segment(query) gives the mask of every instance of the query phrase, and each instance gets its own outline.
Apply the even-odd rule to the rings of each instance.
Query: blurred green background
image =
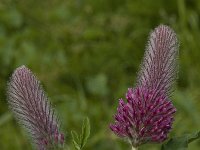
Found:
[[[176,119],[170,136],[178,136],[190,132],[200,130],[200,30],[200,1],[196,0],[104,0],[15,0],[1,0],[0,3],[0,150],[30,150],[32,149],[26,135],[18,125],[8,109],[5,93],[6,93],[6,85],[9,77],[15,68],[23,64],[30,68],[41,81],[48,96],[53,103],[62,121],[62,126],[66,136],[66,142],[71,150],[73,149],[70,132],[72,130],[81,131],[82,120],[87,116],[91,119],[91,135],[85,149],[92,150],[127,150],[131,148],[127,143],[115,136],[109,129],[109,123],[113,121],[112,117],[116,110],[118,99],[125,96],[128,87],[132,87],[135,83],[136,74],[143,55],[149,32],[159,24],[166,24],[172,27],[176,32],[180,41],[180,67],[177,88],[172,98],[174,103],[177,108]],[[200,139],[190,145],[190,150],[198,150],[200,146]],[[140,148],[142,149],[155,149],[160,147],[160,145],[147,145]]]

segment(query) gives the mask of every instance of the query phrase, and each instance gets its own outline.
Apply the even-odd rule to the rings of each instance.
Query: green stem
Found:
[[[138,150],[138,147],[133,147],[132,145],[132,150]]]

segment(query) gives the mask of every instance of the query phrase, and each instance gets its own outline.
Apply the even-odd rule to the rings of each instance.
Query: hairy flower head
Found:
[[[25,128],[32,140],[34,144],[38,150],[45,150],[50,149],[53,147],[58,147],[64,145],[64,136],[59,130],[59,125],[58,120],[52,108],[50,103],[41,86],[40,83],[29,69],[24,66],[21,66],[15,70],[11,77],[10,81],[8,84],[8,88],[7,92],[8,100],[9,105],[15,116],[18,122]]]
[[[127,102],[122,99],[119,100],[119,104],[115,118],[115,123],[111,124],[110,127],[113,132],[120,137],[128,138],[133,147],[137,147],[142,144],[149,142],[162,142],[167,139],[167,135],[172,127],[173,120],[173,116],[176,110],[169,98],[170,98],[173,84],[175,81],[177,74],[177,64],[176,60],[178,55],[178,45],[176,35],[173,30],[168,27],[164,25],[160,25],[150,34],[149,41],[147,46],[142,64],[138,76],[136,87],[128,89],[126,96]]]

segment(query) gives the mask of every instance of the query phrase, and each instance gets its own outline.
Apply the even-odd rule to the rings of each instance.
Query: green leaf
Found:
[[[81,149],[80,146],[79,142],[80,144],[78,135],[75,131],[71,131],[72,138],[73,142],[73,144],[76,150],[80,150]]]
[[[90,134],[90,123],[88,118],[87,118],[83,120],[82,129],[82,134],[81,132],[80,136],[76,133],[78,132],[72,131],[71,132],[72,137],[73,141],[73,144],[76,150],[82,150],[85,145],[86,144]]]
[[[82,129],[81,139],[80,137],[81,141],[81,148],[83,148],[87,142],[88,139],[90,135],[90,123],[88,118],[85,118],[83,122]]]
[[[189,143],[190,143],[195,140],[199,138],[200,138],[200,131],[196,132],[192,134],[186,134],[180,137],[171,138],[166,144],[163,144],[161,150],[187,150]]]

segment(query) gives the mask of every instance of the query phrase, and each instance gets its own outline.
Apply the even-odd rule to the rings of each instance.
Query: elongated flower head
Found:
[[[10,81],[8,84],[8,92],[7,90],[8,102],[10,107],[19,123],[25,128],[32,140],[34,144],[38,150],[45,150],[50,149],[53,147],[58,147],[64,145],[64,136],[59,130],[59,125],[58,120],[52,108],[50,103],[41,86],[40,83],[29,69],[24,66],[21,66],[15,70],[11,77]]]
[[[111,124],[110,127],[113,132],[120,137],[128,138],[133,147],[137,147],[142,144],[149,142],[155,142],[157,143],[162,142],[167,139],[167,135],[172,127],[174,113],[176,112],[176,108],[175,108],[170,100],[172,86],[176,78],[177,71],[177,65],[176,60],[178,53],[178,48],[177,39],[175,34],[173,30],[166,26],[160,25],[150,34],[150,38],[148,44],[138,77],[137,84],[135,88],[129,88],[126,97],[126,102],[122,99],[119,100],[119,104],[115,118],[115,123]]]
[[[143,60],[140,71],[139,72],[137,82],[137,86],[144,86],[150,88],[155,88],[160,91],[163,91],[166,95],[170,96],[171,92],[173,88],[172,87],[177,77],[177,70],[178,64],[177,65],[178,49],[178,45],[177,38],[175,33],[172,29],[167,26],[163,25],[161,25],[155,29],[150,35],[148,43]]]

